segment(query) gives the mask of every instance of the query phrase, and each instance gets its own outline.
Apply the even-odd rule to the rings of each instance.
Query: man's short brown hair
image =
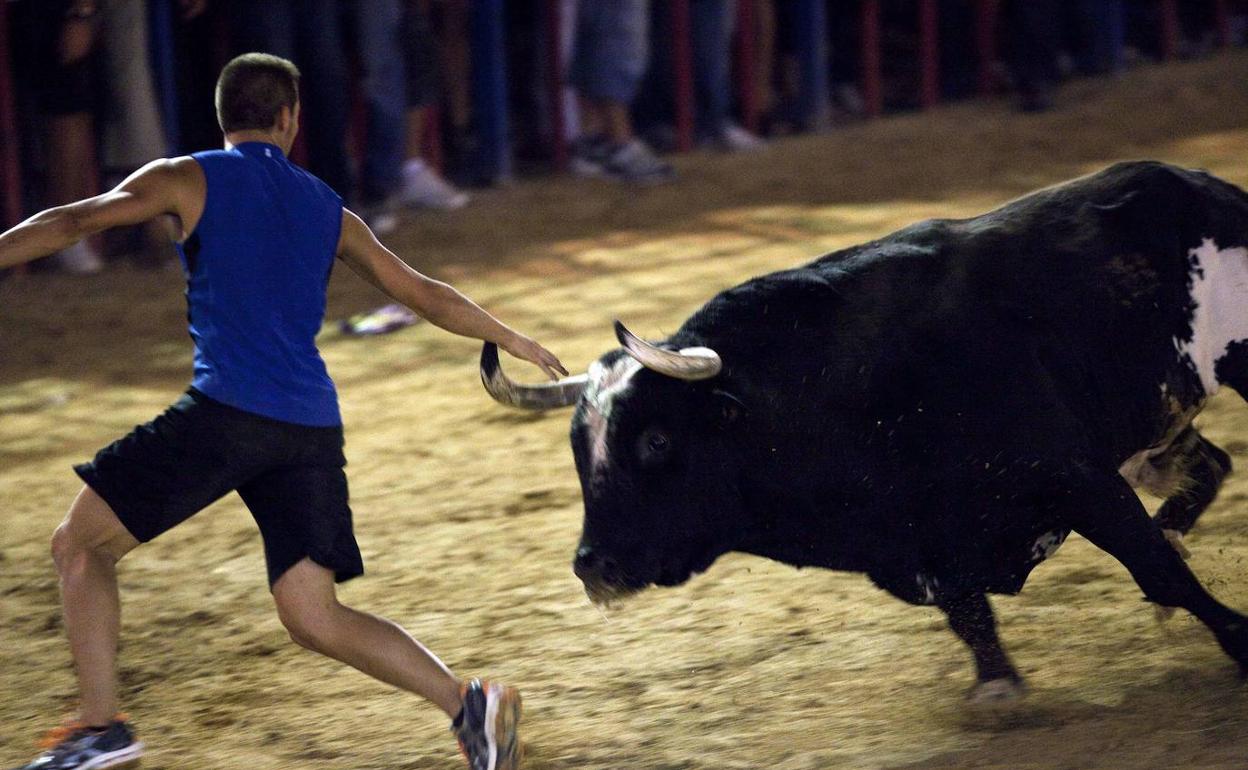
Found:
[[[216,85],[215,102],[219,125],[225,133],[243,130],[264,130],[274,127],[283,106],[294,109],[298,99],[299,70],[292,62],[277,56],[260,53],[247,53],[234,58],[223,69]]]

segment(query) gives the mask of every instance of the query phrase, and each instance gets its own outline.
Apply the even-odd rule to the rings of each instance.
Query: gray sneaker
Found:
[[[450,727],[471,770],[517,770],[520,766],[522,748],[517,735],[517,726],[521,716],[521,699],[518,690],[495,683],[474,679],[461,687],[462,711]]]
[[[137,741],[132,731],[124,721],[112,721],[107,728],[99,730],[83,727],[60,728],[50,733],[46,742],[51,744],[45,752],[31,762],[16,770],[104,770],[108,768],[125,768],[134,767],[143,753],[143,744]]]
[[[659,158],[650,147],[639,139],[633,139],[626,143],[612,148],[604,165],[604,169],[607,176],[623,181],[641,184],[656,184],[671,180],[674,176],[674,171],[671,165]]]

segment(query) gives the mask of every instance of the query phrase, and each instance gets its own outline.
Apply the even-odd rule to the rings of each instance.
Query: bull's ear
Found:
[[[712,391],[713,418],[719,426],[726,427],[737,423],[748,415],[748,410],[745,404],[737,397],[725,391],[717,389]]]

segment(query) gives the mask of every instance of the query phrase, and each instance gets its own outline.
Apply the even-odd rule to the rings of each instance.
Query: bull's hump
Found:
[[[1175,344],[1180,355],[1199,378],[1207,397],[1218,389],[1217,365],[1234,345],[1248,340],[1248,248],[1241,246],[1223,248],[1211,238],[1204,238],[1199,246],[1189,251],[1190,262],[1188,284],[1193,309],[1190,324],[1190,339],[1175,338]]]

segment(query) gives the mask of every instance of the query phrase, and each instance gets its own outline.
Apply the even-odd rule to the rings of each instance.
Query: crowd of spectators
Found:
[[[471,201],[465,189],[483,181],[474,166],[480,141],[473,93],[473,0],[4,0],[9,18],[8,54],[15,74],[27,208],[55,205],[95,194],[153,158],[218,146],[220,138],[211,113],[211,89],[218,67],[233,54],[254,49],[292,59],[302,69],[303,150],[295,157],[352,203],[381,235],[393,229],[403,208],[455,210]],[[674,24],[675,4],[664,0],[555,0],[505,4],[507,62],[514,145],[528,168],[550,168],[551,134],[569,137],[571,172],[634,184],[663,183],[676,177],[664,154],[674,148],[673,53],[683,41],[690,55],[697,143],[721,152],[757,151],[773,136],[816,129],[862,116],[859,0],[828,0],[824,6],[827,91],[814,108],[802,96],[802,70],[797,61],[809,18],[788,0],[688,0],[686,24]],[[1000,26],[1001,81],[1012,86],[1021,110],[1048,110],[1062,78],[1115,73],[1137,58],[1159,55],[1159,3],[1118,0],[1003,0]],[[976,0],[941,0],[940,8],[940,85],[946,99],[973,94],[980,63],[971,39]],[[883,0],[884,104],[908,107],[917,35],[913,1]],[[1208,3],[1178,3],[1183,52],[1194,56],[1209,48],[1215,26]],[[103,267],[99,244],[84,241],[52,259],[65,270],[91,273]],[[744,58],[735,46],[747,34],[755,131],[744,128],[735,73]],[[160,262],[169,250],[167,236],[154,229],[129,235],[128,249]],[[549,94],[551,57],[558,55],[566,92]],[[564,125],[550,126],[551,100],[561,100]],[[675,40],[675,30],[687,30],[688,41]]]

